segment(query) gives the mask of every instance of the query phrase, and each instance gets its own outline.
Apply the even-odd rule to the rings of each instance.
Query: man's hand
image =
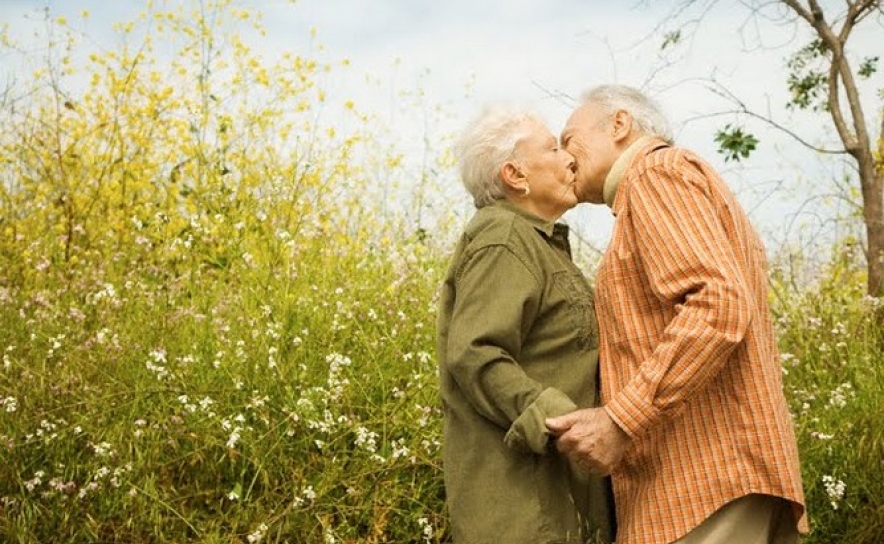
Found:
[[[573,464],[598,475],[609,475],[620,462],[631,442],[629,436],[614,422],[603,408],[590,408],[575,411],[558,417],[546,419],[546,424],[552,433],[559,437],[556,441],[558,451],[567,456]]]

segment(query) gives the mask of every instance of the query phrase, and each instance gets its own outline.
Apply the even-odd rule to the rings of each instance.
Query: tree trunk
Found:
[[[856,161],[863,200],[863,218],[866,231],[867,291],[870,296],[879,297],[884,295],[884,158],[880,154],[884,145],[884,121],[882,121],[881,133],[877,141],[877,157],[863,110],[854,74],[844,53],[845,45],[855,25],[868,14],[880,7],[880,0],[867,0],[861,3],[848,3],[848,9],[839,32],[828,22],[818,0],[807,0],[807,8],[797,0],[782,0],[786,5],[809,23],[831,54],[827,93],[829,112],[845,149]],[[842,110],[842,93],[847,102]]]
[[[884,298],[884,168],[873,166],[867,180],[863,180],[864,218],[867,237],[867,245],[866,254],[868,270],[868,295]]]
[[[868,195],[863,194],[864,201],[864,217],[867,229],[868,249],[867,253],[868,269],[868,295],[884,298],[884,109],[882,107],[880,131],[877,141],[877,152],[870,157],[870,164]]]

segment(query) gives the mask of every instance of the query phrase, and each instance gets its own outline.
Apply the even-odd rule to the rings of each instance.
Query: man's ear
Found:
[[[505,186],[515,191],[522,192],[525,184],[525,176],[515,163],[508,161],[501,166],[501,177]]]
[[[612,123],[613,127],[613,137],[616,142],[622,142],[631,136],[633,127],[633,116],[628,111],[620,109],[614,114]]]

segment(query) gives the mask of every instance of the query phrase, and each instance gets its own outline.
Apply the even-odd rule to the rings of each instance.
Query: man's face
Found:
[[[580,202],[587,202],[599,204],[604,202],[603,193],[605,180],[619,154],[613,135],[612,117],[607,115],[595,104],[589,103],[578,107],[569,118],[561,135],[561,142],[564,149],[574,156],[577,165],[576,178],[576,192]]]

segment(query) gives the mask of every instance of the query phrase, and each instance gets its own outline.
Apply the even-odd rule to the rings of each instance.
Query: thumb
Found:
[[[578,418],[576,412],[572,412],[564,415],[545,419],[545,424],[550,431],[557,434],[563,433],[572,427],[576,423]]]

